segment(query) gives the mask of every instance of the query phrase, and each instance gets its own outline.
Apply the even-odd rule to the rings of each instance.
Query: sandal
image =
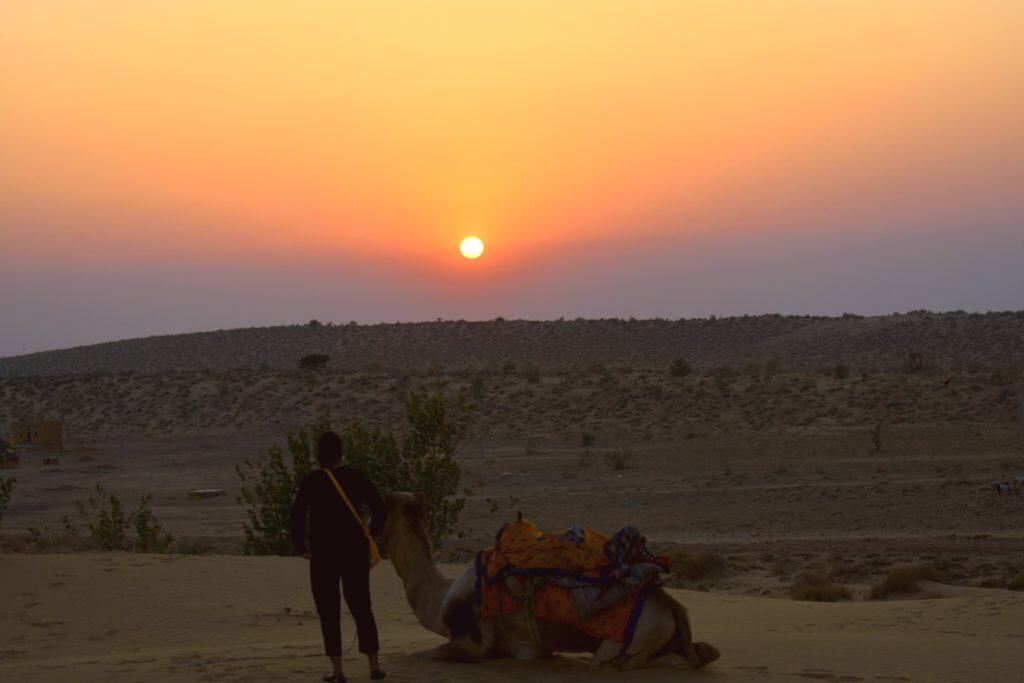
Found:
[[[322,680],[326,683],[346,683],[347,680],[343,673],[336,675],[330,672],[328,672],[323,675]]]
[[[386,677],[386,673],[380,669],[375,670],[371,671],[370,678],[373,680],[381,680]]]

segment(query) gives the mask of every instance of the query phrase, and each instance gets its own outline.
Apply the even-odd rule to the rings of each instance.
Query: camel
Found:
[[[386,496],[388,515],[382,541],[403,584],[408,601],[416,617],[425,628],[450,640],[433,652],[433,656],[449,660],[473,662],[498,657],[529,659],[549,656],[555,652],[591,652],[594,656],[590,665],[596,667],[610,665],[623,670],[641,668],[674,654],[682,656],[694,668],[699,668],[719,658],[720,652],[708,643],[693,642],[687,610],[660,587],[652,592],[645,603],[631,642],[623,652],[622,643],[594,638],[569,626],[536,619],[534,631],[524,615],[517,614],[491,619],[481,619],[475,597],[475,568],[471,566],[455,580],[446,579],[435,565],[427,524],[425,498],[418,494],[395,492]]]

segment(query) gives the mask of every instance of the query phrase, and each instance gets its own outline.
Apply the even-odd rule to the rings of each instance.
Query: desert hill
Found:
[[[788,371],[816,370],[842,363],[858,371],[893,371],[911,362],[925,366],[947,367],[972,362],[1005,365],[1024,361],[1024,311],[980,314],[957,312],[937,314],[923,311],[900,315],[865,317],[846,315],[838,318],[772,315],[700,319],[622,319],[535,321],[498,319],[484,322],[449,321],[368,325],[311,324],[204,332],[133,339],[0,359],[0,375],[9,376],[134,372],[147,374],[196,369],[222,370],[239,368],[288,369],[307,353],[329,354],[333,369],[347,371],[366,369],[415,370],[438,364],[446,370],[496,369],[509,362],[546,369],[565,369],[599,365],[645,369],[665,368],[675,358],[684,358],[696,369],[754,362],[771,362]]]

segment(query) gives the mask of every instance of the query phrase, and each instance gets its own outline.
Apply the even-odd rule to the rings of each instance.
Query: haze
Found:
[[[749,313],[880,313],[917,308],[979,310],[1021,308],[1024,293],[1024,72],[1024,4],[1015,1],[469,2],[396,3],[7,0],[0,13],[0,355],[150,334],[319,320],[370,322],[446,318],[723,315]],[[459,257],[457,244],[467,233],[481,236],[488,251],[474,263]]]

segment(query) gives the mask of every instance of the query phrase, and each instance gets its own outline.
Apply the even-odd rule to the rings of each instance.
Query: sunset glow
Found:
[[[136,267],[178,283],[180,273],[266,272],[269,267],[321,273],[333,261],[338,287],[361,271],[461,306],[451,314],[484,315],[479,303],[507,297],[509,311],[529,312],[538,300],[552,303],[551,314],[574,314],[599,300],[583,288],[561,303],[514,291],[553,269],[544,264],[550,255],[571,252],[588,272],[622,273],[621,248],[651,239],[660,246],[646,258],[693,255],[731,241],[806,244],[803,234],[867,240],[871,231],[934,230],[938,219],[998,231],[1017,208],[1024,158],[1024,72],[1020,51],[1024,3],[974,0],[691,2],[339,2],[71,0],[13,0],[0,6],[0,259],[13,268],[60,263],[99,269]],[[453,249],[466,225],[488,226],[488,268],[469,273]],[[435,314],[396,294],[393,304],[339,313],[376,319]],[[722,298],[685,309],[693,314],[723,308]],[[638,283],[654,271],[636,263]],[[569,296],[571,280],[554,287]]]

